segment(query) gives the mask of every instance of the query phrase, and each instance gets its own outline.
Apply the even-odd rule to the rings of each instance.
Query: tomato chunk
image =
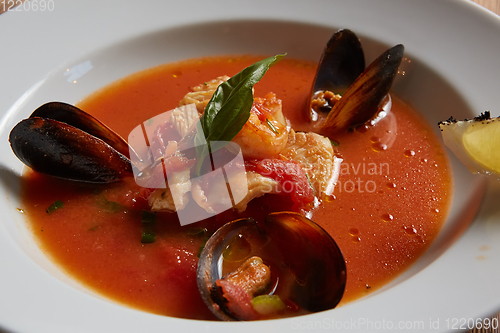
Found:
[[[249,170],[259,173],[263,176],[271,178],[279,182],[284,193],[289,194],[294,203],[305,205],[314,201],[314,194],[313,189],[310,184],[305,171],[298,162],[288,160],[272,159],[264,159],[262,160],[252,160],[246,161],[246,165]]]

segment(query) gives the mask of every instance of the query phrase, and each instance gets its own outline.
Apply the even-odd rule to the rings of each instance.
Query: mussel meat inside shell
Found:
[[[339,248],[330,235],[318,225],[298,213],[288,212],[276,212],[268,215],[264,222],[259,223],[250,218],[240,219],[228,223],[216,231],[207,242],[200,256],[197,273],[198,285],[202,298],[213,313],[221,320],[253,320],[292,316],[331,309],[335,307],[341,299],[345,288],[346,278],[346,270],[345,261]]]
[[[344,58],[358,59],[363,56],[359,40],[351,31],[340,30],[334,34],[328,43],[321,57],[311,95],[310,109],[312,121],[320,121],[322,131],[331,133],[341,129],[363,124],[376,116],[388,94],[403,57],[404,47],[401,43],[394,46],[383,53],[353,79],[354,75],[360,71],[361,61],[344,62]]]

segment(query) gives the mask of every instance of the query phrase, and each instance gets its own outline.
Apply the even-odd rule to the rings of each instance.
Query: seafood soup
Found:
[[[204,303],[197,286],[197,266],[200,255],[209,237],[218,229],[230,221],[250,217],[259,224],[274,212],[294,212],[318,224],[332,237],[344,257],[346,278],[340,306],[374,292],[396,277],[418,259],[435,239],[447,215],[451,199],[451,173],[442,147],[432,130],[411,107],[390,92],[390,110],[374,125],[365,124],[350,126],[329,132],[321,131],[311,119],[308,101],[317,67],[317,63],[285,58],[274,65],[254,87],[254,99],[248,120],[232,141],[239,145],[244,161],[226,169],[229,179],[243,168],[248,191],[242,200],[233,202],[231,209],[221,210],[227,187],[208,186],[207,173],[195,179],[189,174],[198,166],[187,157],[177,154],[180,142],[189,132],[191,115],[196,119],[204,110],[217,87],[246,67],[263,59],[259,56],[223,56],[188,60],[164,65],[137,73],[104,87],[77,105],[126,139],[137,126],[168,110],[184,110],[155,128],[157,135],[151,146],[157,145],[163,155],[171,158],[162,171],[177,176],[176,186],[161,188],[138,186],[132,174],[109,184],[92,184],[59,179],[29,170],[23,175],[23,210],[28,214],[30,227],[40,247],[65,272],[89,288],[112,300],[133,308],[158,314],[191,319],[217,319]],[[272,303],[270,313],[256,319],[296,315],[308,312],[291,296],[278,304]],[[243,265],[249,256],[241,254],[251,242],[244,239],[233,254],[232,271]],[[181,212],[210,213],[210,217],[185,225],[179,216]],[[273,276],[273,263],[265,286],[260,293],[273,294],[279,284]]]

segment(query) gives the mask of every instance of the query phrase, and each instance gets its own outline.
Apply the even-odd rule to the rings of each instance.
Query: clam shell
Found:
[[[215,284],[216,280],[223,278],[224,252],[236,237],[245,237],[253,247],[246,257],[257,255],[277,273],[278,286],[272,290],[282,297],[296,304],[306,312],[316,312],[334,308],[342,298],[346,282],[346,270],[345,261],[339,248],[331,236],[323,229],[312,221],[297,213],[291,212],[280,212],[270,214],[261,224],[250,218],[240,219],[227,223],[215,232],[207,242],[200,256],[197,273],[198,285],[201,296],[211,311],[221,320],[239,320],[236,315],[228,311],[224,298]]]

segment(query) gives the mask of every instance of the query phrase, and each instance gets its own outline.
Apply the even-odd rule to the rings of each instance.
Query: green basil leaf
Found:
[[[262,60],[249,66],[220,85],[215,92],[208,104],[201,119],[201,123],[207,141],[229,141],[239,132],[250,116],[250,110],[253,103],[253,86],[262,79],[266,71],[286,55],[277,55]]]
[[[216,115],[211,124],[209,135],[206,137],[207,141],[229,141],[233,139],[243,127],[250,117],[250,111],[253,104],[253,98],[252,87],[248,90],[246,89],[238,91],[232,94],[231,99],[226,102],[220,112]]]
[[[249,66],[220,85],[215,92],[205,109],[204,113],[200,119],[206,142],[213,141],[231,141],[242,128],[249,118],[251,109],[253,102],[253,86],[262,79],[266,71],[286,55],[277,55],[262,60]],[[198,161],[196,171],[199,174],[203,160],[210,152],[206,144],[197,148]],[[196,143],[201,143],[201,134],[197,133]]]

